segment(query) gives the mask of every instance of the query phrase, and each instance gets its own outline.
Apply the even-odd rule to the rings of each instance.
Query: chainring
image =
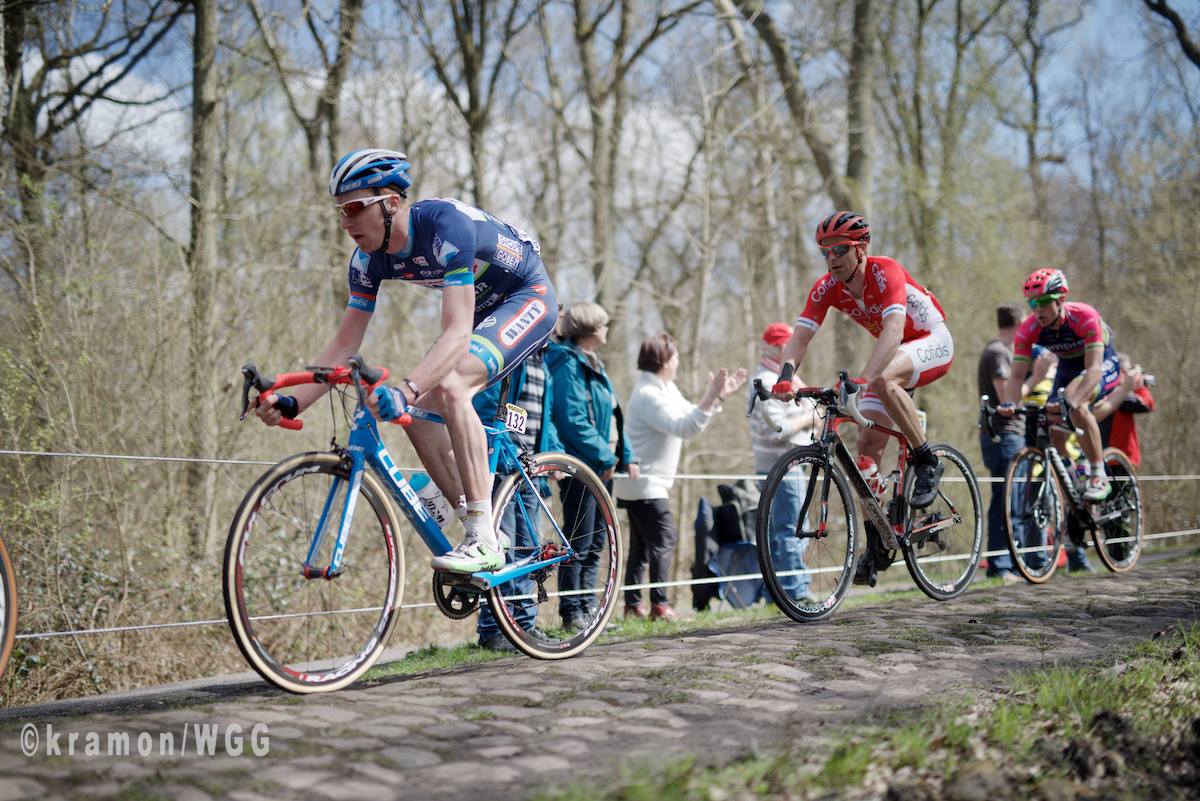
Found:
[[[478,609],[480,601],[480,593],[449,583],[446,579],[446,574],[441,572],[435,572],[433,576],[433,594],[436,606],[446,617],[456,620],[463,619],[471,615]]]

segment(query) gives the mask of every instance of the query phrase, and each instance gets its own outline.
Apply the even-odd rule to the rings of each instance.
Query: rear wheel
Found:
[[[382,484],[370,471],[364,470],[357,498],[348,497],[349,462],[335,453],[305,453],[286,459],[268,470],[247,493],[233,521],[225,551],[223,583],[227,617],[236,642],[251,666],[276,687],[295,693],[330,692],[346,687],[364,674],[380,656],[398,616],[404,584],[403,550],[396,535],[397,519]],[[327,517],[326,530],[310,563],[322,567],[329,566],[343,508],[352,514],[340,571],[335,577],[306,577],[302,571],[320,518]]]
[[[1107,500],[1093,507],[1093,515],[1097,522],[1092,531],[1097,554],[1108,569],[1114,572],[1126,572],[1134,567],[1141,553],[1143,542],[1142,502],[1134,468],[1126,455],[1118,449],[1110,447],[1104,451],[1105,466],[1112,488],[1110,496]]]
[[[790,618],[799,622],[813,622],[831,616],[844,597],[853,579],[857,534],[856,501],[840,468],[826,461],[824,452],[816,446],[802,446],[789,451],[771,468],[760,496],[756,535],[759,563],[767,590],[778,607]]]
[[[966,458],[955,449],[945,444],[931,444],[930,448],[945,467],[936,498],[927,508],[910,510],[910,521],[902,551],[909,570],[916,584],[926,595],[937,600],[947,600],[962,594],[972,581],[978,566],[982,544],[981,500],[976,478]],[[905,498],[911,497],[916,471],[908,469],[905,483]]]
[[[1042,450],[1028,447],[1018,452],[1009,467],[1005,481],[1005,506],[1008,547],[1016,571],[1030,583],[1044,583],[1055,573],[1067,528],[1067,514],[1065,504],[1065,494],[1055,471]]]
[[[614,502],[599,477],[580,460],[562,453],[543,453],[532,456],[532,468],[528,471],[531,487],[520,472],[510,475],[495,493],[493,518],[510,541],[505,561],[509,564],[534,557],[551,558],[555,550],[568,546],[577,554],[569,560],[492,588],[487,595],[498,627],[517,648],[534,659],[563,659],[582,652],[602,633],[612,617],[619,596],[622,555],[620,529]]]
[[[0,542],[0,675],[2,675],[12,650],[15,636],[17,605],[15,577],[10,560],[2,539]]]

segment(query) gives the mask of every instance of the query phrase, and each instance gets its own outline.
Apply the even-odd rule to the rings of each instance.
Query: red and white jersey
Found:
[[[854,297],[842,282],[829,273],[820,278],[809,291],[804,311],[796,319],[796,324],[816,332],[822,324],[829,309],[836,308],[867,330],[877,339],[882,331],[884,318],[894,314],[902,314],[906,316],[902,343],[920,339],[945,323],[945,314],[934,295],[914,280],[899,262],[885,257],[867,257],[864,295],[861,299]]]

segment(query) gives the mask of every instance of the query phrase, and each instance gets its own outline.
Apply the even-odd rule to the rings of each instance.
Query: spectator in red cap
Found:
[[[781,456],[796,445],[812,443],[818,423],[815,404],[807,400],[796,403],[772,399],[756,402],[749,419],[756,474],[767,474]],[[772,504],[771,538],[772,562],[779,571],[805,569],[804,548],[808,541],[794,537],[796,518],[799,514],[804,491],[804,477],[796,470],[796,480],[782,481]],[[767,326],[762,335],[761,358],[754,377],[768,387],[772,386],[779,374],[782,350],[793,334],[792,326],[776,321]],[[810,579],[807,574],[780,577],[784,589],[797,600],[807,595]],[[804,386],[797,373],[791,378],[795,387]],[[760,491],[765,482],[759,481]]]

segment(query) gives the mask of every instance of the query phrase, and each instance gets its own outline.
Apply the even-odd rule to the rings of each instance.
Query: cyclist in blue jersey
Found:
[[[408,200],[410,162],[403,153],[381,149],[361,149],[346,154],[333,166],[328,189],[341,216],[341,227],[357,245],[349,264],[349,300],[338,330],[315,361],[320,365],[342,364],[361,347],[382,281],[399,280],[438,289],[442,295],[442,332],[417,365],[394,387],[380,386],[368,399],[368,406],[378,419],[393,420],[414,404],[443,416],[444,426],[416,418],[406,430],[430,476],[448,499],[466,498],[457,511],[467,533],[461,545],[433,561],[434,569],[466,573],[500,568],[505,561],[491,517],[491,488],[484,430],[470,400],[480,390],[499,381],[549,338],[558,316],[557,296],[540,258],[539,244],[523,231],[460,201],[444,199]],[[277,425],[281,416],[296,417],[329,390],[325,385],[300,387],[293,397],[272,394],[261,399],[256,413],[267,425]]]

